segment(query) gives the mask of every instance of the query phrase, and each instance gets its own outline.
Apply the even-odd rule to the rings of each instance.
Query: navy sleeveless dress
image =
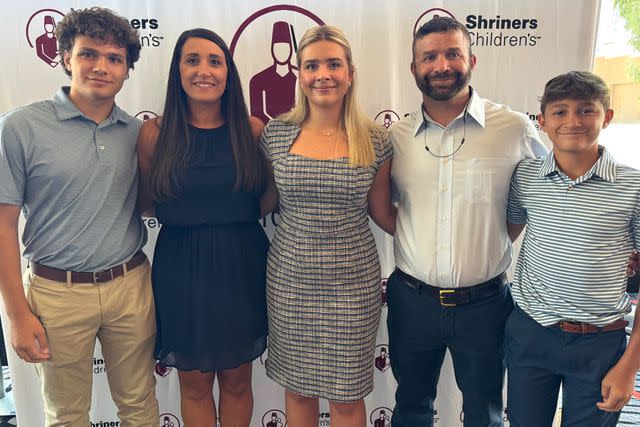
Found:
[[[258,220],[260,194],[233,190],[235,179],[235,168],[227,125],[212,129],[190,128],[191,141],[194,146],[194,154],[175,198],[156,204],[156,215],[162,225],[155,248],[152,271],[153,286],[157,317],[156,358],[162,363],[183,370],[213,371],[233,368],[257,358],[266,348],[267,326],[265,295],[265,269],[269,242]]]

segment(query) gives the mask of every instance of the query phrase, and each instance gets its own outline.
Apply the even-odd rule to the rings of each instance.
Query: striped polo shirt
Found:
[[[640,249],[640,171],[616,163],[604,147],[600,147],[600,157],[591,169],[574,181],[558,169],[552,152],[542,158],[522,160],[512,176],[507,215],[508,222],[527,225],[515,272],[512,291],[518,306],[543,326],[549,326],[561,320],[583,321],[597,326],[604,326],[622,317],[631,310],[631,303],[626,291],[626,273],[627,261],[632,249]]]

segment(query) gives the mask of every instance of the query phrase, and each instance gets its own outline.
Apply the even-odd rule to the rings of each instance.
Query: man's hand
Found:
[[[44,328],[36,316],[29,311],[28,313],[10,318],[10,328],[11,342],[12,346],[20,358],[28,362],[36,363],[46,361],[50,357],[46,335]]]
[[[631,371],[617,362],[607,373],[603,379],[601,387],[601,394],[603,398],[602,402],[595,403],[599,409],[608,412],[618,412],[627,404],[631,397],[634,390],[636,371]]]
[[[637,251],[633,250],[630,256],[629,256],[627,268],[627,276],[629,277],[633,277],[639,271],[640,267],[640,257]]]

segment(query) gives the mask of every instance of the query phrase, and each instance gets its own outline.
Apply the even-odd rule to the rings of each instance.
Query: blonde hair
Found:
[[[350,167],[365,166],[370,166],[376,158],[373,140],[383,139],[384,129],[363,113],[356,99],[356,75],[350,46],[342,30],[334,26],[323,25],[310,28],[305,32],[299,43],[296,59],[299,68],[301,64],[301,53],[309,45],[315,42],[325,40],[337,43],[343,48],[350,70],[353,74],[352,82],[346,93],[342,108],[340,127],[346,131],[349,149],[349,163]],[[309,102],[304,92],[300,87],[300,82],[298,78],[298,90],[296,104],[290,112],[283,114],[277,118],[289,123],[299,125],[307,118],[309,111]]]

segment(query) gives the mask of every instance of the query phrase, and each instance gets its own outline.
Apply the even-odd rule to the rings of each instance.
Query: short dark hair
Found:
[[[466,27],[460,22],[453,18],[444,16],[446,17],[436,17],[428,21],[418,28],[414,35],[412,45],[412,57],[415,61],[415,46],[418,40],[432,33],[443,33],[447,32],[460,31],[468,42],[469,50],[469,56],[471,57],[472,53],[471,46],[471,39],[470,34]]]
[[[610,106],[610,91],[603,79],[597,75],[586,71],[570,71],[570,72],[554,77],[546,83],[543,95],[540,99],[541,104],[540,108],[543,115],[548,104],[552,102],[564,99],[589,100],[596,99],[601,102],[606,112]]]
[[[138,31],[132,28],[128,20],[108,9],[97,7],[78,10],[71,9],[56,26],[56,36],[58,43],[58,48],[61,54],[72,51],[76,36],[81,35],[107,42],[126,48],[126,57],[128,69],[133,69],[135,62],[139,59],[141,47]],[[71,76],[70,70],[65,67],[62,60],[63,69],[67,75]]]

